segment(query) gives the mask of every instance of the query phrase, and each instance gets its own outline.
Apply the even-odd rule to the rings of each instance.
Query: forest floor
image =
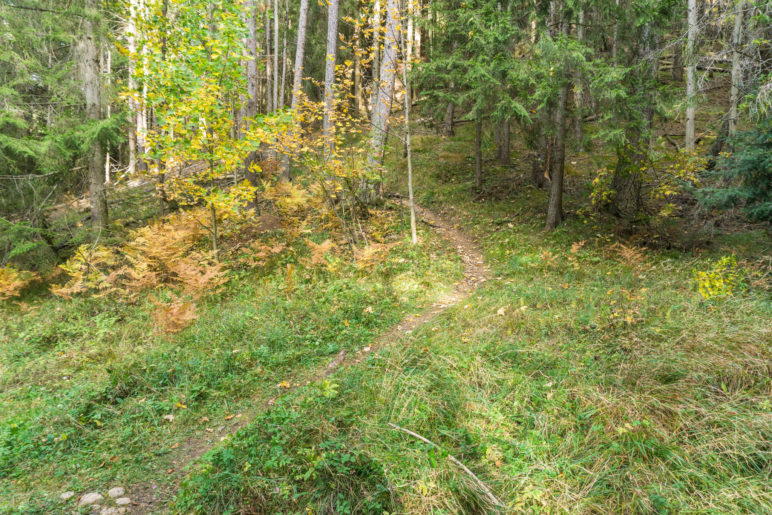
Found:
[[[306,266],[309,246],[301,239],[273,264],[256,271],[234,269],[224,291],[202,301],[199,318],[183,331],[168,336],[153,330],[151,296],[130,303],[83,296],[69,301],[33,291],[20,303],[0,307],[0,477],[0,513],[74,512],[80,495],[122,485],[134,512],[377,513],[596,512],[772,512],[772,353],[771,244],[767,228],[738,226],[730,230],[682,231],[689,224],[677,220],[665,235],[633,234],[587,209],[587,176],[611,158],[596,149],[570,155],[567,168],[566,220],[555,232],[542,231],[547,193],[528,184],[526,152],[516,147],[511,167],[487,161],[483,190],[473,188],[472,129],[466,125],[453,140],[423,132],[415,137],[416,189],[420,206],[419,246],[410,245],[403,202],[375,212],[367,230],[387,251],[363,268],[333,254],[316,266]],[[695,271],[712,271],[724,256],[735,256],[740,282],[731,293],[708,301],[698,293]],[[326,227],[307,227],[304,232],[319,243],[333,236]],[[401,177],[405,165],[396,150],[386,164]],[[404,195],[403,181],[388,186]],[[68,490],[77,494],[65,502],[59,496]]]
[[[463,278],[453,284],[452,288],[438,297],[434,302],[419,313],[412,313],[393,326],[369,344],[353,353],[341,350],[329,364],[310,371],[303,377],[297,377],[293,383],[263,404],[250,408],[235,422],[228,427],[228,434],[233,434],[246,424],[258,413],[270,408],[279,398],[292,392],[300,386],[319,385],[340,368],[358,364],[370,354],[378,352],[436,318],[445,310],[463,301],[486,280],[488,274],[481,251],[469,237],[458,229],[458,223],[416,205],[416,214],[419,222],[427,225],[453,247],[463,264]],[[215,446],[205,433],[199,432],[176,448],[171,462],[178,473],[163,485],[148,483],[128,487],[127,491],[132,493],[132,513],[156,513],[166,510],[173,499],[187,465]],[[404,208],[406,202],[396,202]]]

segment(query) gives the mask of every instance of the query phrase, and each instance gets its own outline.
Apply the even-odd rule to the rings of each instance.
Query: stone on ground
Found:
[[[96,503],[103,500],[103,496],[97,492],[91,492],[83,495],[80,499],[78,506],[88,506]]]

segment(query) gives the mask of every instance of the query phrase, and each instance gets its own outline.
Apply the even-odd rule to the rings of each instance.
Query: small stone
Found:
[[[121,507],[122,508],[109,507],[105,507],[100,511],[100,515],[120,515],[126,513],[127,513],[127,508]]]
[[[131,504],[131,499],[127,497],[123,497],[116,499],[116,505],[121,506],[126,506]]]
[[[103,496],[97,492],[92,492],[83,495],[80,499],[78,506],[88,506],[96,503],[103,500]]]
[[[125,489],[121,487],[112,487],[108,492],[109,497],[112,498],[118,498],[124,495],[125,493]]]
[[[68,492],[65,492],[60,495],[60,499],[63,501],[66,501],[75,496],[75,492],[71,491],[66,491]]]

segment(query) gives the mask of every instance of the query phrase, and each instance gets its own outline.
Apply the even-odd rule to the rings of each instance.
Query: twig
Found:
[[[503,503],[497,499],[491,490],[470,470],[461,462],[452,455],[448,455],[448,459],[471,477],[484,492],[490,501],[495,505],[500,507],[504,507]],[[441,448],[438,445],[424,437],[412,431],[399,426],[393,423],[389,422],[388,425],[395,429],[406,433],[422,441],[427,444],[437,448]]]

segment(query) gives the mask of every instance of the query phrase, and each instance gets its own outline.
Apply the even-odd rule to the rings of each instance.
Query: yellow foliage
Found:
[[[63,286],[51,288],[51,292],[65,298],[70,298],[74,294],[90,291],[97,291],[103,294],[113,291],[116,287],[117,272],[115,268],[119,263],[119,258],[116,254],[114,249],[99,245],[81,245],[70,259],[58,267],[70,276],[70,280]]]
[[[81,246],[72,258],[59,267],[71,277],[66,285],[50,290],[55,294],[68,298],[73,294],[94,291],[104,294],[115,291],[131,296],[143,290],[162,286],[181,287],[183,292],[196,299],[206,293],[216,292],[227,280],[223,266],[206,253],[196,251],[195,247],[202,236],[201,226],[193,219],[197,212],[192,213],[174,215],[165,220],[133,231],[129,242],[116,250],[100,246]]]
[[[735,255],[723,257],[713,264],[710,270],[704,271],[695,270],[694,273],[700,295],[707,300],[721,297],[732,296],[737,289],[742,285],[743,277],[742,271],[738,266]]]
[[[0,269],[0,301],[13,297],[18,296],[22,290],[32,282],[39,279],[38,275],[32,272],[20,271],[8,265]]]

